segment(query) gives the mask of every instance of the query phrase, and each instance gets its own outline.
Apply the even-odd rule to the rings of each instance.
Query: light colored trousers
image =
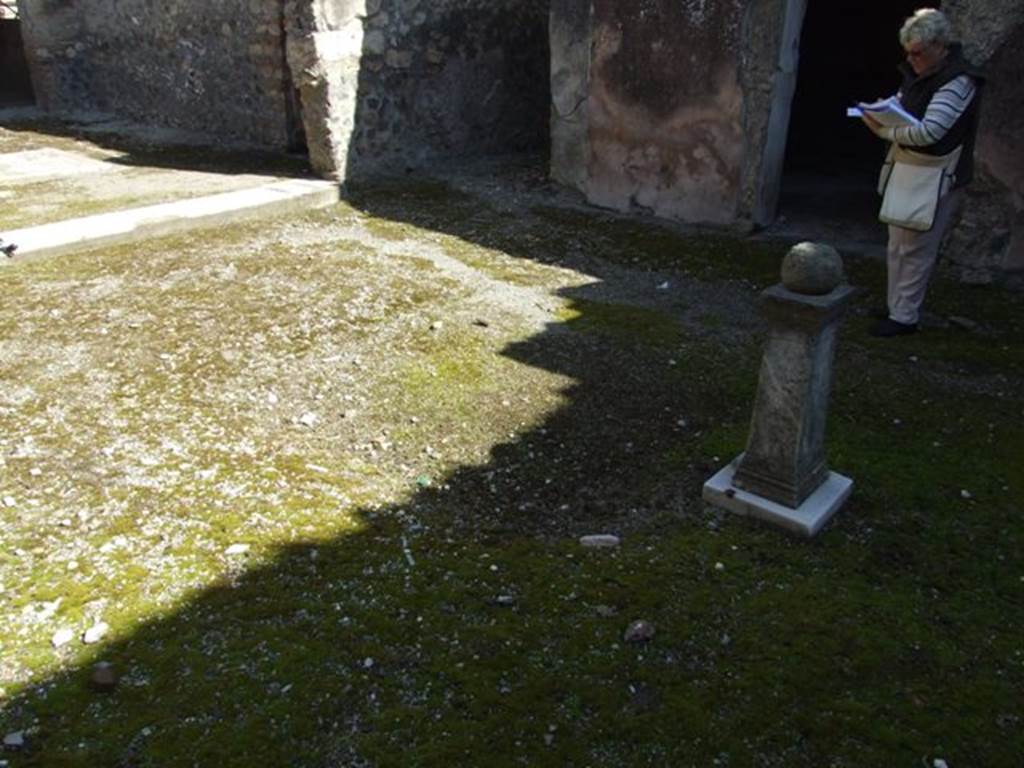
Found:
[[[962,203],[962,190],[953,190],[939,200],[932,229],[923,232],[890,225],[887,253],[888,286],[887,301],[890,319],[903,324],[917,324],[920,316],[920,309],[924,301],[929,281],[937,261],[939,248],[944,234]]]

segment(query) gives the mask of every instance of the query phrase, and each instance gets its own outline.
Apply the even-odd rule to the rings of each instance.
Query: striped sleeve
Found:
[[[933,96],[919,125],[915,126],[889,127],[884,129],[883,137],[903,146],[928,146],[940,142],[973,101],[977,90],[974,81],[967,75],[960,75],[941,87]]]

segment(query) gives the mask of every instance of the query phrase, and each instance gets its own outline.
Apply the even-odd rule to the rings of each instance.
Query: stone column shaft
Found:
[[[841,286],[822,296],[798,294],[778,285],[766,290],[761,296],[761,310],[770,325],[770,333],[761,367],[758,392],[746,451],[739,464],[733,483],[737,487],[795,509],[824,482],[828,474],[824,453],[825,425],[832,378],[832,365],[839,321],[855,290],[848,286]]]

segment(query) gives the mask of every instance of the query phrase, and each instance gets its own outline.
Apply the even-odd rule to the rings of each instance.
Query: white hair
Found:
[[[915,11],[904,23],[899,34],[900,43],[905,46],[915,43],[930,44],[936,44],[946,47],[952,40],[952,27],[948,19],[941,11],[930,8],[923,8]]]

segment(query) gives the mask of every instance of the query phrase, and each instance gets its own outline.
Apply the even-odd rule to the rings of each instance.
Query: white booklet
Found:
[[[847,117],[860,117],[864,114],[868,114],[883,125],[892,127],[913,126],[919,125],[920,121],[912,115],[904,110],[895,96],[872,103],[859,103],[854,107],[848,108]]]

